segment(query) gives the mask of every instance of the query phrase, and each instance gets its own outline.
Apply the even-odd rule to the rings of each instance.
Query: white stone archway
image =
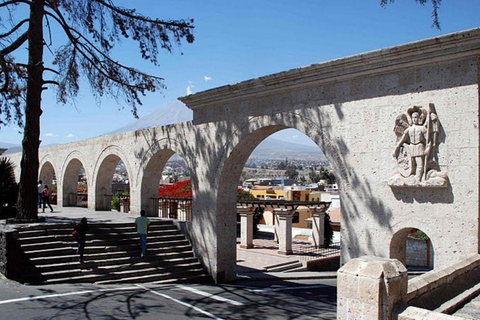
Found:
[[[40,180],[51,189],[54,176],[57,180],[58,178],[58,171],[56,167],[55,169],[54,163],[55,163],[53,159],[50,155],[46,155],[41,159],[39,167],[39,180]]]
[[[89,207],[95,208],[95,210],[111,211],[111,198],[112,194],[111,185],[115,169],[120,161],[123,161],[126,169],[130,185],[134,185],[131,180],[132,176],[131,174],[132,170],[127,159],[125,151],[121,148],[117,146],[108,146],[103,151],[97,160],[93,174],[92,188],[89,188]],[[130,188],[131,196],[133,196],[133,190]]]
[[[230,142],[225,147],[225,154],[227,157],[223,163],[223,167],[219,167],[216,210],[217,214],[217,222],[221,229],[216,232],[221,235],[218,239],[218,250],[219,258],[223,263],[217,266],[219,269],[219,277],[225,277],[226,281],[235,278],[236,250],[236,194],[241,173],[247,160],[255,148],[265,139],[276,132],[286,129],[295,129],[309,137],[321,149],[319,144],[323,146],[324,137],[322,136],[323,132],[320,127],[309,118],[295,113],[286,113],[273,116],[255,117],[249,119],[247,123],[237,130],[235,130],[233,135],[226,140]],[[336,175],[339,174],[339,182],[341,182],[341,173],[335,171],[335,168],[341,167],[341,164],[334,163],[335,159],[330,157],[328,150],[325,154],[332,164]]]
[[[406,267],[414,266],[415,267],[420,267],[430,269],[434,268],[435,262],[434,257],[435,257],[433,241],[430,238],[426,239],[418,239],[413,238],[409,239],[409,235],[413,232],[419,231],[423,232],[424,231],[413,227],[405,227],[394,233],[390,242],[390,258],[394,258],[398,260]],[[428,236],[428,232],[423,234]]]
[[[69,154],[63,164],[63,171],[61,176],[57,178],[57,204],[60,206],[77,206],[77,191],[79,173],[82,167],[85,171],[87,179],[87,183],[90,181],[84,156],[78,151],[74,151]],[[61,181],[61,184],[58,184],[58,181]]]

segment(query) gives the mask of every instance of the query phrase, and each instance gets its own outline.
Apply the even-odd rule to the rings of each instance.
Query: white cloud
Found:
[[[50,132],[43,135],[46,137],[57,137],[59,136],[53,133]]]
[[[196,86],[194,86],[192,81],[189,81],[189,84],[186,89],[187,95],[189,95],[193,94],[193,90],[192,89]]]
[[[204,78],[205,82],[209,82],[208,81],[212,80],[212,77],[208,76],[204,76]]]
[[[67,138],[71,138],[76,137],[71,133],[70,133],[65,137]]]
[[[298,135],[294,135],[293,134],[292,139],[294,139],[298,138]]]

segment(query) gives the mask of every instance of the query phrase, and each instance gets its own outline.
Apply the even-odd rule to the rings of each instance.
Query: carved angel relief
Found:
[[[427,109],[419,106],[414,106],[408,109],[406,113],[401,114],[396,117],[394,131],[397,136],[397,144],[395,149],[393,155],[397,161],[397,173],[389,179],[388,184],[392,187],[419,187],[442,188],[447,186],[447,177],[446,173],[440,171],[438,163],[438,138],[440,126],[433,103]]]

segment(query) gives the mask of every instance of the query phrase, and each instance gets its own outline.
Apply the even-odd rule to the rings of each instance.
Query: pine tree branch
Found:
[[[11,5],[17,5],[19,3],[24,3],[30,5],[32,4],[32,1],[24,0],[10,0],[12,1],[8,1],[0,3],[0,8],[5,7]]]
[[[0,50],[0,55],[4,56],[11,53],[17,49],[25,42],[28,40],[28,33],[27,31],[21,35],[14,41],[8,46]]]
[[[189,28],[193,29],[195,27],[190,24],[186,22],[176,23],[178,22],[169,22],[157,19],[153,19],[137,14],[133,14],[133,10],[129,11],[129,10],[118,7],[108,3],[102,0],[90,0],[96,2],[125,17],[132,19],[156,24],[160,24],[166,26],[170,26],[184,28]]]
[[[2,73],[4,74],[4,83],[1,89],[0,88],[0,92],[6,92],[8,88],[10,80],[10,75],[8,69],[8,67],[3,55],[0,55],[0,65],[2,69]]]
[[[0,38],[4,38],[9,36],[17,30],[25,23],[29,21],[29,19],[24,19],[15,26],[9,31],[7,33],[1,34],[0,33]]]
[[[108,74],[105,69],[105,64],[113,64],[117,67],[128,72],[133,73],[142,77],[146,77],[154,79],[158,81],[163,81],[163,78],[146,74],[121,64],[113,60],[99,49],[85,37],[75,29],[69,27],[65,19],[61,13],[54,8],[56,15],[45,10],[45,14],[50,16],[59,23],[73,46],[74,46],[76,51],[84,57],[92,66],[95,69],[104,76],[114,82],[131,89],[144,90],[148,90],[148,87],[144,86],[133,85],[118,78],[115,78]],[[95,51],[106,60],[101,60],[94,52]],[[81,43],[80,38],[88,44]],[[72,32],[79,34],[76,37]]]

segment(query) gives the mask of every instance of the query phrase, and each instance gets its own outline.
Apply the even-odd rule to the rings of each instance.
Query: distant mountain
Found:
[[[278,140],[268,136],[253,152],[251,157],[267,159],[293,159],[326,160],[320,148],[313,145],[311,146]],[[133,131],[153,127],[190,121],[193,119],[193,111],[184,104],[179,101],[175,101],[167,104],[161,107],[151,114],[141,118],[135,122],[131,124],[110,132],[103,134],[108,135],[122,132]],[[5,154],[19,152],[21,151],[21,146],[0,142],[0,148],[8,148]],[[286,135],[289,136],[291,132]]]
[[[284,158],[293,159],[320,160],[326,160],[325,156],[319,147],[303,145],[304,144],[297,144],[289,142],[277,140],[273,138],[267,138],[259,144],[255,150],[252,153],[250,157],[253,157],[267,159],[286,159]]]
[[[5,149],[6,149],[14,147],[18,147],[19,145],[9,143],[1,142],[0,140],[0,148]]]
[[[139,119],[135,122],[131,124],[105,134],[103,135],[109,135],[124,132],[132,131],[154,127],[190,121],[193,119],[193,111],[180,101],[174,101],[163,106],[154,112],[146,116]]]
[[[0,142],[0,149],[8,149],[2,154],[9,154],[19,152],[22,150],[22,147],[18,145],[12,144],[10,143]]]

